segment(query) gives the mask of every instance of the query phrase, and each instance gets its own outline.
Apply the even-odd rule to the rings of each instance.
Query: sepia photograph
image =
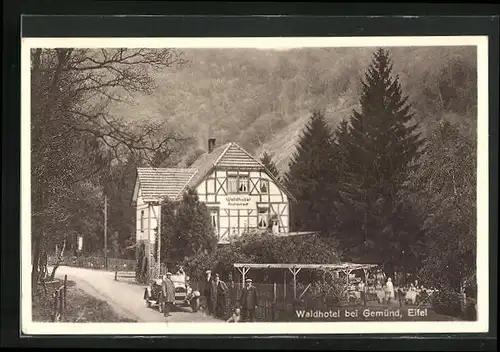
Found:
[[[28,334],[207,334],[310,333],[487,332],[488,328],[488,47],[487,37],[244,38],[22,38],[21,277],[21,328]]]

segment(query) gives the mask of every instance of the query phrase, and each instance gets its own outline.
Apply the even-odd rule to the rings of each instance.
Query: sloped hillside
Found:
[[[129,119],[153,118],[166,119],[174,129],[196,139],[185,155],[197,149],[205,149],[207,138],[214,137],[220,143],[234,140],[253,153],[259,155],[265,150],[274,158],[281,172],[286,170],[289,158],[293,152],[295,143],[313,108],[325,109],[328,120],[333,128],[342,119],[348,118],[359,101],[359,81],[370,62],[374,48],[319,48],[283,51],[238,49],[193,49],[183,51],[188,63],[182,67],[171,68],[159,73],[155,77],[158,87],[154,94],[147,96],[133,96],[134,106],[120,105],[114,106],[114,113]],[[432,128],[442,117],[458,121],[463,125],[463,133],[475,133],[476,113],[476,53],[473,47],[412,47],[408,48],[389,48],[394,62],[394,72],[400,76],[404,92],[409,95],[415,110],[415,118],[421,121],[424,133]]]

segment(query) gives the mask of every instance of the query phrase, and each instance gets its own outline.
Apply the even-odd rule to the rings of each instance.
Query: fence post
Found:
[[[275,281],[273,284],[273,295],[272,312],[273,321],[275,321],[277,317],[276,316],[277,310],[276,312],[277,300],[277,286]]]
[[[52,321],[55,322],[57,321],[57,305],[58,301],[57,292],[56,290],[53,294],[54,299],[52,313]]]
[[[65,275],[64,280],[64,309],[66,312],[67,304],[67,275]]]
[[[114,278],[116,282],[117,280],[118,267],[116,264],[115,269],[115,278]]]
[[[59,290],[59,314],[60,320],[62,320],[64,316],[64,303],[63,298],[64,300],[63,293],[63,292],[60,287]]]
[[[286,312],[287,304],[286,297],[287,289],[286,274],[286,270],[284,270],[284,280],[283,285],[284,289],[283,298],[283,305]]]

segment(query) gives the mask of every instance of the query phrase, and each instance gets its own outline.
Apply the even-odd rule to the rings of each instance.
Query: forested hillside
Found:
[[[168,121],[171,128],[182,134],[195,137],[190,147],[191,154],[197,149],[206,149],[206,141],[209,136],[216,138],[218,143],[236,141],[253,153],[259,155],[267,151],[282,173],[286,170],[297,141],[313,109],[318,108],[324,110],[327,122],[333,127],[342,119],[349,117],[353,108],[357,107],[360,91],[359,80],[371,58],[374,48],[310,48],[285,51],[275,51],[250,49],[192,49],[183,51],[186,64],[161,71],[153,75],[158,88],[151,95],[135,94],[132,100],[134,105],[119,103],[114,106],[113,113],[128,119],[159,119]],[[399,75],[403,91],[409,96],[416,118],[420,122],[425,134],[433,130],[439,120],[444,119],[460,122],[463,134],[471,135],[475,133],[476,117],[476,53],[473,47],[413,47],[409,48],[389,48],[394,64],[393,72]]]
[[[363,95],[361,82],[372,59],[375,48],[314,49],[283,51],[245,50],[103,49],[34,49],[31,53],[31,120],[33,279],[35,284],[45,268],[47,254],[54,252],[55,246],[76,252],[77,235],[84,235],[83,253],[103,253],[104,203],[107,198],[108,249],[116,247],[120,255],[134,257],[134,251],[124,249],[135,242],[135,211],[131,202],[137,166],[167,166],[190,163],[198,152],[205,150],[208,137],[216,138],[218,144],[234,140],[256,155],[267,153],[266,164],[275,163],[281,175],[304,175],[303,169],[318,173],[318,168],[304,167],[312,158],[303,156],[315,155],[317,165],[328,157],[320,158],[306,140],[317,141],[316,133],[309,133],[311,138],[302,138],[314,110],[321,119],[311,131],[323,130],[338,133],[337,124],[353,117],[353,110],[362,111],[359,104]],[[398,76],[403,96],[409,96],[411,111],[424,135],[433,137],[421,168],[407,177],[415,189],[407,192],[419,196],[415,203],[423,213],[432,205],[438,206],[435,214],[443,215],[426,225],[439,227],[441,232],[424,230],[432,238],[448,244],[449,214],[455,214],[458,226],[472,228],[474,212],[456,215],[456,207],[449,199],[465,204],[474,204],[475,175],[463,171],[475,170],[473,154],[476,119],[476,54],[474,48],[388,48],[393,65],[391,73]],[[464,184],[464,200],[458,198],[458,191],[436,187],[434,179],[447,183],[449,178],[442,172],[457,173],[456,181]],[[318,195],[340,194],[345,180],[333,180],[316,178],[330,188],[328,193],[316,190]],[[323,213],[336,224],[305,224],[303,225],[337,227],[339,233],[353,233],[341,230],[350,225]],[[354,165],[357,150],[347,147],[343,164]],[[301,166],[288,171],[290,158],[298,152]],[[375,208],[366,210],[375,224],[381,222]],[[459,243],[464,258],[468,258],[471,245]],[[320,175],[342,175],[338,170],[330,168]],[[444,119],[459,123],[450,126],[437,123]],[[382,155],[383,148],[374,147],[372,155]],[[358,177],[355,170],[348,170],[344,175]],[[372,115],[364,113],[363,121],[370,121]],[[323,205],[332,205],[330,199],[341,199],[333,195]],[[393,233],[401,233],[400,229],[383,229]],[[367,185],[383,187],[364,179]],[[360,126],[353,126],[355,134],[361,131]],[[358,196],[349,189],[352,201]],[[333,150],[329,155],[344,157]],[[357,138],[360,146],[366,138]],[[392,134],[385,130],[386,140]],[[379,181],[392,182],[388,177]],[[303,195],[313,195],[309,189]]]

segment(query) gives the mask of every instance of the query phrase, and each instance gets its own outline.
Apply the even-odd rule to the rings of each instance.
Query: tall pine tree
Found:
[[[314,111],[307,125],[289,165],[289,169],[285,177],[285,184],[298,201],[291,204],[292,229],[297,230],[326,231],[331,227],[332,223],[333,204],[331,195],[333,167],[334,146],[332,133],[326,122],[323,114],[319,111]]]
[[[343,174],[343,184],[340,214],[341,212],[343,233],[351,239],[352,249],[358,249],[358,255],[368,251],[378,253],[380,257],[390,263],[394,255],[393,250],[400,251],[398,247],[397,229],[393,226],[387,226],[394,217],[398,201],[398,195],[409,173],[419,156],[422,143],[416,124],[412,124],[411,106],[407,103],[408,97],[403,96],[399,78],[392,76],[393,65],[388,52],[380,48],[374,53],[372,61],[362,81],[361,107],[360,111],[353,111],[348,130],[342,134],[349,137],[344,139],[342,149],[347,162]]]
[[[276,166],[276,165],[269,154],[266,152],[264,152],[260,160],[261,162],[274,177],[279,180],[280,178],[280,174]]]

